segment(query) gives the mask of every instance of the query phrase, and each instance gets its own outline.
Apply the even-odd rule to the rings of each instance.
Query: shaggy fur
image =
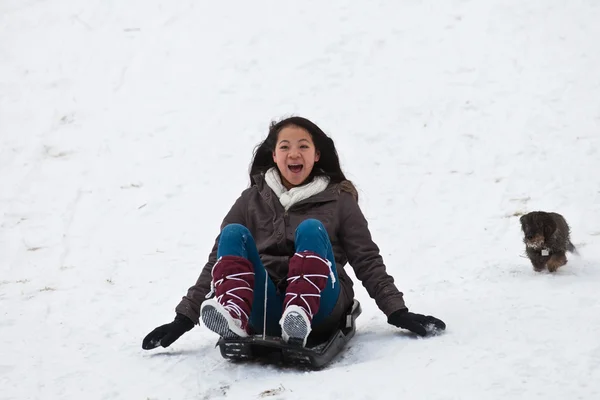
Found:
[[[547,268],[549,272],[554,272],[567,263],[566,251],[576,253],[576,249],[570,240],[570,229],[564,217],[557,213],[551,212],[536,211],[523,215],[520,219],[521,226],[524,236],[523,241],[526,246],[526,252],[532,264],[535,271],[539,272]]]

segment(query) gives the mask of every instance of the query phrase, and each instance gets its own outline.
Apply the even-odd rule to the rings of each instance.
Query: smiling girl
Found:
[[[144,338],[143,348],[167,347],[201,320],[205,326],[222,337],[241,337],[264,333],[270,336],[280,336],[287,342],[305,346],[310,333],[321,334],[333,331],[352,303],[354,296],[353,283],[343,268],[349,263],[369,294],[391,324],[424,336],[433,331],[446,329],[444,322],[434,317],[409,312],[392,276],[388,274],[378,247],[372,240],[367,221],[358,204],[358,195],[354,186],[343,174],[333,140],[311,121],[300,117],[292,117],[272,124],[267,137],[255,150],[250,170],[250,187],[244,190],[224,218],[213,248],[197,281],[177,305],[175,321],[155,329]]]

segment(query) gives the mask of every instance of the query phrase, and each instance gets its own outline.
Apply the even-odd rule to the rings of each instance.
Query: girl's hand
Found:
[[[425,336],[434,335],[446,329],[446,324],[441,320],[432,316],[413,313],[408,311],[408,309],[402,309],[392,313],[388,318],[388,323],[400,328],[406,329],[420,336]]]

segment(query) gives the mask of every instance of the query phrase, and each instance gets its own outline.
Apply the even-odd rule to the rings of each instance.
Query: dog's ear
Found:
[[[553,235],[557,228],[556,222],[552,219],[548,219],[548,220],[544,222],[543,230],[545,239],[547,240]]]
[[[521,216],[519,220],[522,227],[524,226],[526,222],[527,216],[526,214],[525,214]]]

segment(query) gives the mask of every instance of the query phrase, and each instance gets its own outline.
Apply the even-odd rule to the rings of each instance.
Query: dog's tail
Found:
[[[579,253],[577,249],[570,240],[567,245],[567,251],[568,251],[575,254],[579,255]]]

